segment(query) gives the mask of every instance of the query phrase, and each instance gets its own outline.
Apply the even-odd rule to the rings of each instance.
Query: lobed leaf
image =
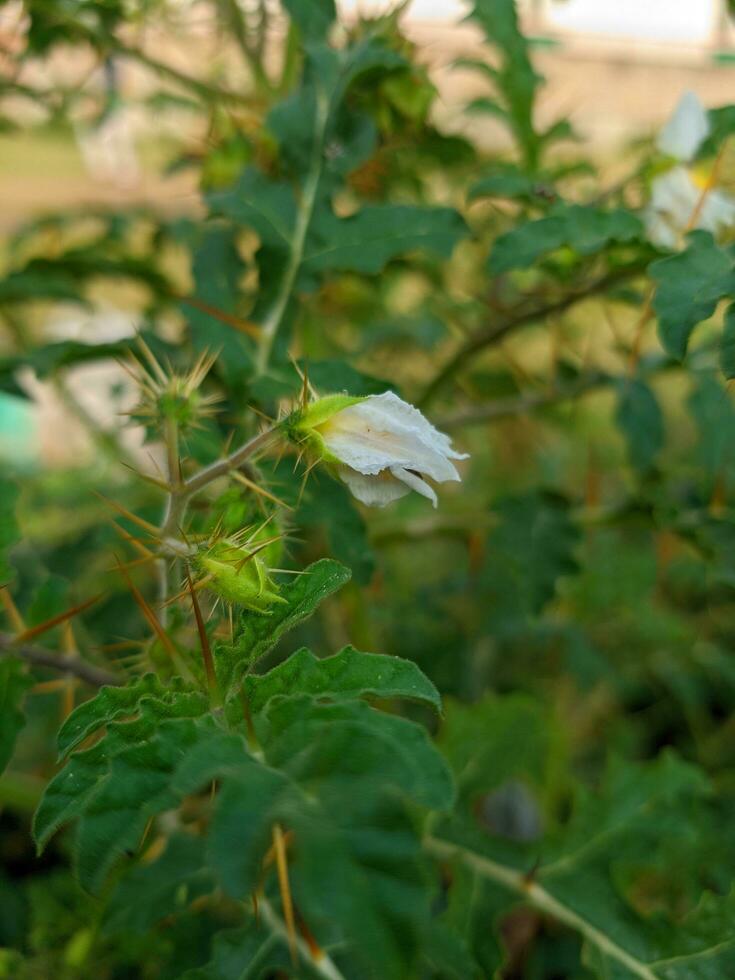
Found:
[[[582,256],[592,255],[603,250],[613,243],[626,243],[642,237],[643,230],[640,220],[628,211],[620,208],[607,211],[600,208],[589,206],[560,204],[552,208],[548,216],[523,224],[499,236],[495,241],[488,260],[488,271],[495,276],[519,268],[528,268],[540,258],[564,246],[569,247]]]
[[[649,268],[650,275],[657,285],[653,306],[658,319],[659,336],[666,351],[680,360],[685,356],[691,334],[697,325],[711,316],[722,298],[735,292],[735,272],[732,256],[717,245],[709,231],[692,231],[687,237],[687,247],[683,252],[655,262]]]
[[[244,679],[243,688],[251,713],[256,714],[265,709],[273,697],[303,694],[334,700],[368,697],[379,698],[404,698],[425,703],[437,710],[441,710],[440,696],[434,685],[420,670],[414,662],[391,656],[360,652],[349,645],[335,655],[320,659],[306,649],[301,649],[265,675],[250,674]]]
[[[216,666],[221,687],[226,692],[231,692],[243,672],[273,648],[283,635],[299,623],[311,616],[320,603],[350,579],[350,571],[339,563],[328,559],[323,559],[310,566],[283,587],[280,594],[286,602],[273,606],[268,616],[245,612],[241,618],[235,644],[231,648],[220,645],[215,649]]]

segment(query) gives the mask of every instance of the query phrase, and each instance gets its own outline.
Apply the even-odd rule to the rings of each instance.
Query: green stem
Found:
[[[425,850],[439,860],[458,859],[482,877],[490,879],[508,890],[521,896],[531,905],[578,932],[602,953],[623,966],[641,980],[658,980],[650,968],[620,946],[599,929],[555,898],[544,888],[525,874],[455,844],[431,836],[424,839]]]
[[[304,182],[302,195],[291,242],[289,258],[277,294],[271,307],[261,323],[261,334],[256,362],[257,374],[263,374],[267,369],[274,342],[285,315],[302,260],[308,231],[312,218],[323,167],[323,143],[329,112],[329,101],[323,89],[317,86],[313,141],[309,168]]]
[[[321,951],[321,955],[313,955],[308,945],[302,938],[297,936],[296,945],[299,955],[309,965],[311,969],[326,980],[345,980],[344,976],[326,952]],[[264,921],[273,933],[279,937],[283,942],[288,943],[289,935],[285,923],[275,911],[270,902],[262,895],[259,900],[259,907]]]
[[[190,478],[171,487],[160,531],[162,539],[176,536],[184,517],[190,500],[210,483],[239,467],[251,456],[266,445],[275,435],[277,427],[273,426],[252,438],[226,457],[201,469]]]

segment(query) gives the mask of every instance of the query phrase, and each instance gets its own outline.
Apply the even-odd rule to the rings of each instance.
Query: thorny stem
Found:
[[[266,371],[275,339],[284,317],[303,257],[306,238],[313,213],[323,166],[323,143],[329,112],[329,102],[326,94],[321,87],[317,87],[314,129],[310,163],[303,187],[302,195],[291,242],[289,258],[275,300],[261,324],[261,335],[256,364],[258,374],[262,374]]]
[[[272,426],[249,440],[226,457],[202,468],[192,476],[171,486],[160,531],[160,539],[175,538],[183,520],[189,501],[204,488],[217,479],[240,467],[246,460],[263,447],[273,438],[277,430],[277,426]]]
[[[438,372],[426,388],[416,404],[424,409],[473,355],[486,348],[498,344],[515,330],[563,312],[580,302],[605,291],[640,274],[642,267],[636,263],[612,271],[594,280],[586,286],[550,303],[520,312],[496,323],[485,326],[470,334],[462,345]]]

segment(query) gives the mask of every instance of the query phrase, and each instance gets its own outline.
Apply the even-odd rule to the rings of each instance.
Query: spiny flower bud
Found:
[[[419,411],[390,391],[382,394],[359,398],[342,395],[331,395],[314,401],[284,420],[284,428],[288,436],[306,450],[334,467],[337,474],[361,502],[373,506],[383,506],[415,490],[437,505],[437,496],[424,477],[440,482],[461,480],[451,460],[468,458],[452,449],[449,437],[435,429]]]
[[[238,604],[254,612],[268,614],[272,605],[286,602],[279,594],[279,586],[271,577],[264,561],[258,556],[269,546],[251,541],[246,545],[237,544],[221,539],[206,550],[199,553],[194,561],[207,581],[207,587],[227,601]]]

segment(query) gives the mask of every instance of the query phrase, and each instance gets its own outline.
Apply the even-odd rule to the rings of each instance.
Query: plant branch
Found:
[[[75,657],[68,657],[56,654],[41,647],[24,643],[17,643],[12,635],[0,632],[0,655],[16,656],[35,666],[45,667],[78,677],[93,686],[99,687],[107,685],[114,686],[120,685],[121,680],[117,675],[95,666]]]
[[[637,263],[610,272],[592,281],[587,285],[552,302],[523,311],[494,323],[482,327],[468,336],[462,345],[437,373],[426,388],[417,403],[419,407],[425,408],[446,384],[465,364],[474,354],[503,340],[513,331],[552,316],[566,311],[577,303],[599,294],[632,278],[642,272],[642,266]]]
[[[427,837],[424,841],[425,850],[439,860],[458,859],[478,874],[495,882],[510,891],[520,895],[531,905],[578,932],[590,943],[607,956],[616,961],[641,980],[658,980],[650,968],[619,945],[598,928],[558,900],[540,885],[521,872],[462,847],[435,837]]]
[[[313,213],[323,166],[323,143],[329,112],[329,101],[323,89],[317,85],[313,140],[309,168],[304,181],[303,190],[290,247],[290,253],[277,294],[271,307],[261,323],[261,334],[256,363],[258,375],[266,371],[275,339],[284,318],[303,257],[306,239]]]
[[[536,409],[574,399],[591,391],[609,386],[615,379],[611,376],[598,371],[581,377],[568,385],[554,386],[545,390],[494,400],[486,404],[462,410],[439,419],[437,424],[440,429],[450,429],[479,424],[504,418],[527,414]]]
[[[162,539],[176,534],[185,514],[189,501],[194,496],[215,480],[238,468],[250,457],[269,442],[275,434],[277,426],[273,426],[253,437],[226,457],[203,468],[185,481],[172,484],[170,491],[160,532]]]
[[[296,947],[299,955],[312,969],[327,980],[345,980],[344,976],[326,952],[322,951],[320,956],[314,955],[306,942],[297,935],[296,940]],[[263,919],[271,930],[275,934],[283,941],[288,944],[289,940],[289,933],[285,923],[275,911],[270,903],[265,897],[261,896],[258,904]]]

